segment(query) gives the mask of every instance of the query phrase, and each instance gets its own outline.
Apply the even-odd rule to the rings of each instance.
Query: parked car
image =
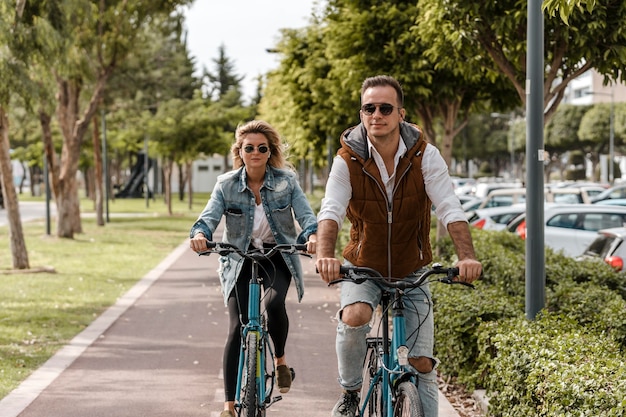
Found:
[[[626,206],[626,198],[618,198],[612,199],[613,198],[610,199],[594,201],[593,204],[602,205],[609,205]]]
[[[506,206],[494,207],[474,210],[467,213],[468,221],[470,226],[485,230],[501,230],[505,229],[507,224],[514,218],[525,211],[525,203]]]
[[[544,236],[545,246],[573,257],[581,255],[590,243],[595,239],[598,230],[616,227],[623,227],[626,223],[626,207],[594,204],[570,204],[564,205],[547,203],[544,207]],[[506,229],[517,234],[525,240],[527,231],[525,213],[522,213],[507,225]]]
[[[509,206],[515,204],[524,203],[526,198],[526,188],[504,188],[502,189],[497,189],[490,191],[488,195],[482,200],[480,205],[476,208],[483,209],[495,207]]]
[[[619,199],[626,198],[626,184],[619,184],[605,190],[597,195],[593,198],[593,202],[598,202],[596,201],[611,199]]]
[[[617,271],[623,271],[625,266],[626,256],[626,227],[614,228],[599,230],[596,237],[589,245],[578,259],[595,259],[603,261],[612,267]]]
[[[526,188],[508,188],[506,189],[498,189],[490,191],[488,195],[482,200],[480,204],[466,205],[463,207],[465,211],[495,207],[506,206],[526,202]],[[572,204],[587,204],[591,203],[591,199],[582,189],[574,188],[546,188],[544,191],[544,201],[549,203]]]
[[[493,182],[495,183],[487,182],[481,182],[474,185],[472,190],[472,194],[479,198],[484,199],[491,191],[501,189],[521,188],[523,184],[519,183],[513,183]]]
[[[454,189],[456,194],[460,196],[461,195],[471,194],[473,187],[476,183],[476,180],[472,178],[451,177]]]

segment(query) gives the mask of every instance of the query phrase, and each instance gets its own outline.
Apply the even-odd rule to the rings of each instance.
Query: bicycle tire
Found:
[[[416,385],[409,381],[404,381],[399,384],[396,391],[396,400],[394,407],[393,417],[424,417],[424,413],[418,391]]]
[[[364,410],[363,417],[373,417],[382,416],[382,382],[380,379],[372,386],[372,382],[379,369],[379,362],[378,349],[379,343],[382,343],[382,339],[368,339],[368,345],[363,370],[363,379],[361,393],[361,403],[358,408]],[[367,395],[371,386],[371,392],[368,400]],[[367,398],[367,404],[364,403]]]
[[[258,346],[257,333],[249,332],[246,338],[246,353],[245,363],[246,365],[244,374],[246,378],[245,382],[242,386],[243,391],[241,398],[243,398],[244,414],[245,417],[258,417],[257,386],[256,376],[257,370],[257,358]]]

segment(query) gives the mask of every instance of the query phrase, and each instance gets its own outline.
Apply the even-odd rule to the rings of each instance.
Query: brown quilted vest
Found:
[[[347,217],[351,223],[350,238],[343,252],[343,257],[354,265],[371,267],[388,277],[401,278],[433,261],[429,238],[431,218],[431,202],[426,193],[421,167],[422,158],[426,143],[417,126],[411,126],[417,129],[419,137],[416,143],[400,158],[397,168],[391,210],[388,210],[387,199],[383,182],[375,162],[371,157],[365,159],[344,142],[344,134],[341,139],[342,147],[337,153],[347,162],[353,192],[347,210]]]

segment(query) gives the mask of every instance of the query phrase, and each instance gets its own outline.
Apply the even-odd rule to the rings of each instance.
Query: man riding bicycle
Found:
[[[335,244],[345,215],[351,223],[350,238],[343,252],[344,260],[353,265],[370,267],[389,277],[406,277],[433,261],[429,238],[431,206],[435,205],[437,218],[446,228],[452,238],[458,258],[459,278],[469,284],[480,277],[483,266],[476,259],[466,217],[453,190],[447,166],[436,147],[428,143],[417,126],[404,122],[403,92],[398,80],[382,75],[365,79],[361,89],[361,124],[345,131],[340,138],[341,147],[334,159],[321,209],[318,215],[317,254],[316,266],[325,283],[338,278],[341,261],[335,258]],[[372,314],[380,299],[381,291],[375,284],[367,282],[362,284],[342,283],[336,342],[340,384],[344,391],[332,412],[332,417],[354,417],[359,400],[358,395],[362,382],[362,367],[366,349],[366,339]],[[409,292],[406,312],[410,364],[416,369],[419,381],[418,389],[426,417],[437,416],[438,394],[435,369],[437,361],[433,354],[434,326],[430,291],[426,285],[417,290]]]

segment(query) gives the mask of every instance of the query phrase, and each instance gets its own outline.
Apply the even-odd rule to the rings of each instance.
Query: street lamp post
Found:
[[[508,141],[508,145],[510,153],[510,164],[511,172],[515,174],[515,167],[514,144],[514,139],[513,124],[515,116],[514,112],[507,114],[495,113],[491,113],[491,118],[501,118],[509,120]]]
[[[614,181],[614,89],[611,85],[611,93],[597,92],[587,92],[586,95],[601,95],[610,96],[610,113],[609,152],[609,183],[612,185]]]

